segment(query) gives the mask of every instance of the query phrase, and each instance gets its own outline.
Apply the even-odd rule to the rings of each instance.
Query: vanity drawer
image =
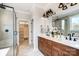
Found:
[[[52,51],[55,50],[57,50],[59,55],[69,55],[67,56],[72,55],[74,56],[77,55],[77,50],[74,48],[61,44],[56,42],[52,42]]]
[[[51,56],[51,45],[52,45],[50,40],[44,38],[40,38],[39,36],[38,45],[39,45],[39,49],[43,54],[47,56]]]

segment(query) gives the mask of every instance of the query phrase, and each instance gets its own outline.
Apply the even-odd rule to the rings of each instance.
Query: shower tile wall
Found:
[[[0,42],[2,39],[2,35],[1,32],[2,34],[1,27],[1,13],[2,9],[0,9]]]
[[[0,48],[2,48],[12,46],[13,42],[13,15],[12,14],[13,12],[6,10],[2,9],[0,13]],[[5,31],[9,30],[8,31],[8,32]]]

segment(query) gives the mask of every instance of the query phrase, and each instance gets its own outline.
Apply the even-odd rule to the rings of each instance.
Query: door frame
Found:
[[[28,21],[22,20],[20,20],[19,23],[18,27],[19,25],[18,30],[20,28],[20,22],[26,22],[28,26],[28,30],[29,30],[29,26]],[[20,32],[19,34],[19,40],[20,40]],[[28,34],[29,36],[29,31]],[[18,31],[18,32],[19,32],[20,31]],[[29,39],[28,40],[29,42]],[[29,44],[29,43],[28,42],[28,44]],[[19,45],[20,45],[20,44],[19,43]],[[19,41],[18,41],[18,42],[19,42]]]
[[[19,25],[20,21],[24,21],[28,23],[29,31],[29,45],[28,43],[29,47],[31,44],[34,48],[34,46],[33,42],[34,44],[33,39],[33,19],[29,20],[30,21],[26,20],[18,20],[17,23],[17,28],[18,26],[17,31],[18,31],[17,34],[18,39],[17,40],[17,50],[16,48],[17,52],[16,54],[18,55],[19,53]]]
[[[19,46],[20,48],[19,42],[20,38],[19,40],[19,30],[20,22],[27,22],[28,24],[28,29],[29,27],[29,22],[24,20],[19,20],[17,24],[17,28],[18,26],[17,31],[17,41],[16,52],[16,57],[19,53]],[[29,39],[28,40],[29,42]],[[28,44],[29,46],[29,43]]]

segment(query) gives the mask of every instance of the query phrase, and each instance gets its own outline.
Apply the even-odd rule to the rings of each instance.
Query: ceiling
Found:
[[[52,10],[57,11],[57,5],[59,4],[55,3],[5,3],[5,5],[11,6],[15,8],[15,10],[28,14],[32,14],[33,16],[40,17],[42,16],[44,12],[45,12],[49,9],[51,8]]]
[[[41,10],[42,9],[44,11],[48,10],[50,8],[56,10],[57,6],[57,3],[4,3],[7,5],[11,6],[15,8],[15,10],[18,10],[24,12],[34,12],[34,10]]]
[[[60,8],[58,8],[59,3],[5,3],[5,5],[11,6],[15,8],[15,10],[17,10],[24,13],[30,14],[41,17],[45,11],[46,12],[48,9],[52,9],[55,13],[56,11],[56,14],[58,14],[62,13],[62,9]],[[65,12],[64,13],[68,12],[69,13],[68,11],[72,11],[72,9],[75,9],[75,6],[72,7],[74,8],[68,7],[68,9],[63,11]],[[76,6],[77,8],[79,5],[79,4]],[[69,8],[70,10],[68,10]]]

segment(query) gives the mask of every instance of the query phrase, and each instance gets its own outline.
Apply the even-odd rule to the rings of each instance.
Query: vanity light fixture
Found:
[[[62,8],[62,10],[64,10],[68,8],[66,4],[64,3],[60,3],[58,7],[58,8]]]
[[[71,3],[70,6],[73,6],[77,4],[78,3]]]
[[[58,8],[62,8],[62,10],[64,10],[68,9],[68,6],[66,5],[70,4],[70,6],[73,6],[77,4],[78,3],[60,3],[58,7]]]
[[[44,13],[43,16],[44,17],[48,18],[48,17],[53,15],[57,13],[54,12],[50,9]]]
[[[68,8],[65,4],[64,7],[61,9],[64,10]]]
[[[61,8],[65,5],[62,3],[60,3],[58,7],[59,8]]]
[[[46,16],[44,12],[43,17],[45,17]]]

